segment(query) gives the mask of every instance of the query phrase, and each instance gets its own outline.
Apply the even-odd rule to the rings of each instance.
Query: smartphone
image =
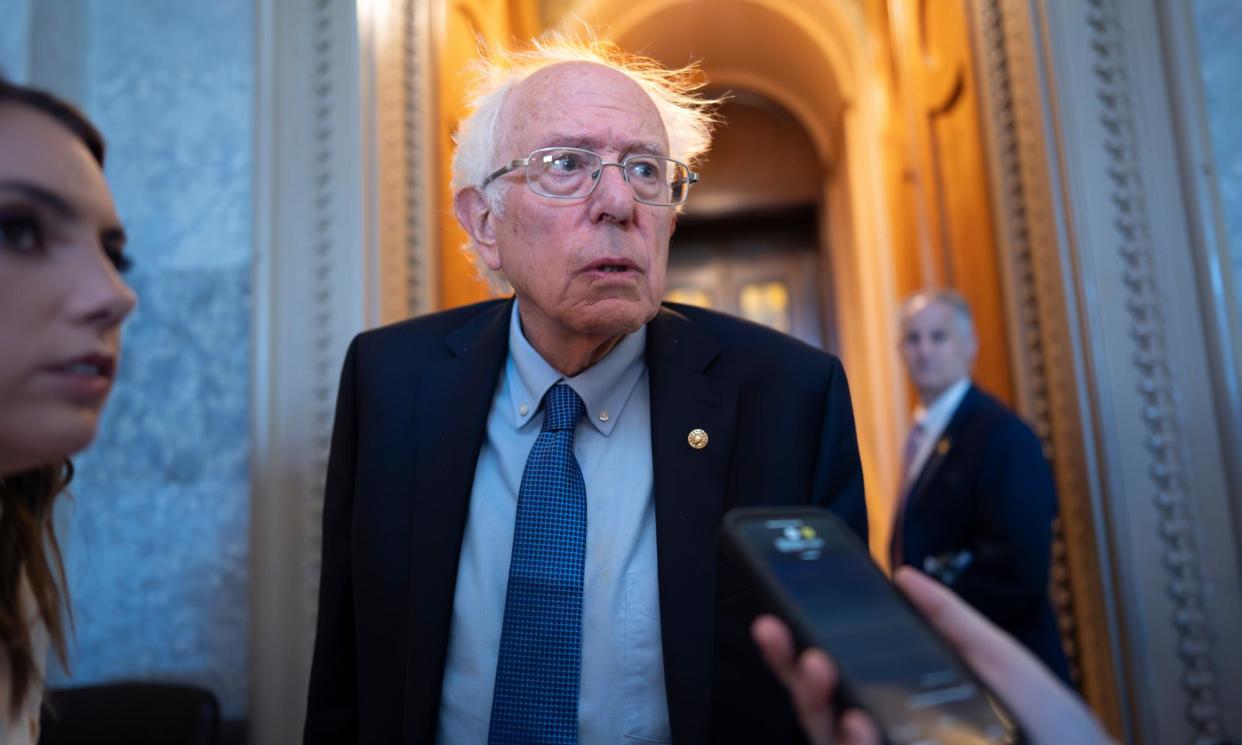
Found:
[[[879,725],[886,741],[893,745],[1004,745],[1027,742],[1014,719],[874,563],[865,547],[840,520],[825,510],[807,507],[733,510],[726,514],[723,525],[725,542],[759,582],[773,610],[791,626],[799,645],[821,647],[836,661],[840,674],[839,705],[865,709]]]

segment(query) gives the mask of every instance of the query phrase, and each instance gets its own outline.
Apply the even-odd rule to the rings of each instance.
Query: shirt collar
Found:
[[[915,409],[913,416],[914,423],[921,425],[925,432],[932,431],[938,433],[944,429],[971,385],[971,379],[967,376],[959,380],[948,388],[929,406],[925,407],[921,404]]]
[[[510,323],[509,350],[506,373],[514,419],[519,430],[535,416],[545,392],[563,379],[584,401],[587,419],[602,435],[609,436],[646,367],[644,353],[647,329],[645,325],[636,331],[623,337],[605,357],[576,376],[566,378],[548,363],[528,341],[521,329],[517,300],[514,301]]]

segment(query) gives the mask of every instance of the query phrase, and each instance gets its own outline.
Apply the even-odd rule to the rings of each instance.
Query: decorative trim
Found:
[[[1124,265],[1123,282],[1130,334],[1137,348],[1132,359],[1138,376],[1137,391],[1143,403],[1141,415],[1151,462],[1148,474],[1158,521],[1157,537],[1163,547],[1168,595],[1175,609],[1171,620],[1176,636],[1176,656],[1181,662],[1180,684],[1191,700],[1183,711],[1198,743],[1223,739],[1227,732],[1213,659],[1215,645],[1206,610],[1203,564],[1198,545],[1198,519],[1188,483],[1186,442],[1178,392],[1169,357],[1167,327],[1152,244],[1146,189],[1138,161],[1140,145],[1126,57],[1121,11],[1117,0],[1086,0],[1084,16],[1090,32],[1091,71],[1095,79],[1111,192],[1118,251]]]
[[[433,100],[432,77],[435,71],[430,59],[429,5],[425,0],[406,0],[402,28],[402,58],[404,65],[404,154],[407,278],[407,311],[411,316],[429,312],[436,307],[435,278],[436,274],[434,216],[436,197],[434,143],[434,108],[424,103]]]
[[[1010,337],[1020,406],[1044,445],[1046,454],[1056,463],[1043,326],[1040,318],[1032,230],[1037,229],[1029,218],[1030,191],[1024,182],[1023,161],[1030,154],[1022,152],[1015,95],[1005,25],[1007,15],[997,0],[979,3],[977,10],[977,23],[983,42],[980,46],[982,92],[989,105],[992,122],[993,169],[1000,239],[1011,325]],[[1058,520],[1053,555],[1053,595],[1075,678],[1081,678],[1078,630],[1072,598],[1068,585],[1069,568],[1064,543],[1064,520]],[[1058,477],[1063,502],[1068,502],[1063,479]]]
[[[984,86],[999,126],[994,127],[994,144],[1000,208],[1003,239],[997,242],[1003,249],[1002,262],[1006,264],[1008,306],[1011,323],[1010,338],[1021,406],[1044,446],[1047,457],[1055,462],[1055,448],[1043,326],[1040,317],[1036,275],[1034,265],[1032,227],[1027,206],[1029,195],[1023,180],[1021,143],[1004,26],[1005,14],[999,3],[994,1],[981,3],[978,12],[983,42],[981,50]],[[1070,581],[1064,522],[1058,519],[1055,525],[1051,590],[1073,678],[1081,683],[1080,644]]]
[[[333,228],[337,187],[333,165],[337,145],[335,139],[335,56],[333,20],[334,9],[332,0],[316,0],[312,9],[311,83],[313,119],[311,129],[313,146],[311,162],[312,190],[311,233],[314,237],[309,305],[313,309],[311,329],[311,398],[308,402],[310,431],[307,436],[310,452],[305,462],[304,494],[307,559],[304,569],[304,601],[308,616],[303,632],[307,650],[313,649],[316,624],[321,557],[323,502],[330,445],[339,352],[333,345],[335,338],[333,323],[335,232]]]
[[[1023,3],[1012,0],[976,0],[973,19],[985,126],[988,136],[1000,259],[1010,314],[1010,336],[1020,408],[1040,438],[1053,465],[1059,496],[1060,515],[1054,528],[1051,592],[1073,673],[1089,703],[1115,734],[1124,728],[1119,680],[1117,646],[1112,633],[1109,579],[1099,540],[1098,512],[1093,501],[1077,391],[1071,324],[1062,285],[1055,212],[1048,173],[1033,28]]]
[[[431,67],[429,60],[428,4],[423,0],[376,0],[368,31],[371,42],[368,59],[373,73],[373,94],[362,103],[374,110],[374,137],[368,141],[368,155],[374,167],[375,202],[378,206],[375,241],[379,252],[378,273],[375,282],[378,293],[379,321],[387,324],[434,309],[434,196],[438,194],[433,173],[435,159],[428,141],[430,112],[425,102],[432,100]]]
[[[250,741],[259,744],[290,742],[302,726],[316,625],[324,491],[338,377],[347,344],[358,331],[377,322],[380,266],[376,195],[380,188],[373,157],[375,108],[366,98],[373,95],[366,18],[353,0],[259,0],[256,177],[256,303],[254,496],[251,529],[253,545],[263,549],[251,552],[251,692]]]
[[[408,317],[409,264],[408,183],[405,172],[409,156],[407,152],[407,107],[405,19],[408,3],[394,0],[385,0],[382,23],[373,17],[368,31],[371,39],[370,60],[374,75],[374,96],[362,104],[374,106],[375,136],[371,141],[372,152],[367,155],[375,165],[376,198],[378,214],[376,243],[379,249],[379,275],[377,281],[381,323],[395,322]]]

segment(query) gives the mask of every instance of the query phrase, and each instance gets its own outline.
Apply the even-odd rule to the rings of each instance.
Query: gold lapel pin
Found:
[[[943,456],[948,453],[951,445],[949,438],[943,438],[938,441],[936,448],[937,455]]]
[[[709,441],[708,435],[703,429],[695,428],[689,432],[687,440],[691,447],[698,450],[705,448]]]

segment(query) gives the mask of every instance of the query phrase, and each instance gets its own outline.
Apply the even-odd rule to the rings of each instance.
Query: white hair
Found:
[[[667,69],[652,59],[623,52],[613,43],[597,39],[588,32],[584,38],[574,38],[553,30],[536,38],[525,49],[483,48],[483,53],[466,71],[473,79],[468,95],[472,111],[460,123],[455,139],[451,187],[454,194],[465,188],[481,188],[488,175],[504,165],[499,159],[526,154],[502,155],[500,151],[505,123],[501,115],[509,92],[518,84],[540,70],[560,63],[583,62],[597,64],[619,72],[635,82],[650,98],[658,111],[669,141],[669,156],[692,167],[709,149],[712,129],[717,121],[714,110],[720,99],[707,99],[696,94],[706,82],[696,64],[678,69]],[[490,209],[498,215],[503,215],[503,200],[509,184],[499,181],[489,185],[492,194],[483,193]],[[487,272],[472,241],[467,246],[481,272],[485,273],[499,290],[507,287],[502,278]]]
[[[975,333],[972,313],[969,305],[965,298],[957,291],[949,288],[919,290],[901,302],[900,315],[903,322],[912,315],[934,302],[940,302],[947,306],[952,312],[953,316],[965,338],[970,339],[975,337]]]

